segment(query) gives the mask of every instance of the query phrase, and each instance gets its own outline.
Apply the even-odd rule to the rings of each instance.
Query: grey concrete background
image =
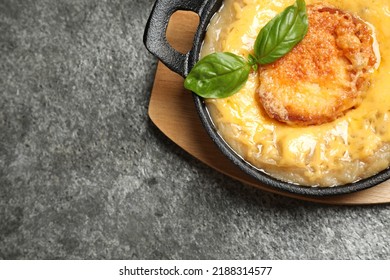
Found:
[[[143,48],[142,37],[145,24],[154,0],[115,0],[109,1],[87,0],[56,1],[52,0],[0,0],[0,258],[5,259],[386,259],[390,257],[389,235],[390,223],[390,206],[342,207],[318,205],[269,194],[244,185],[216,172],[194,159],[165,137],[150,121],[146,113],[157,61]]]

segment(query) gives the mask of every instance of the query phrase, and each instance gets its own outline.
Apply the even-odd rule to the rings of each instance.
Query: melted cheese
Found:
[[[381,58],[380,65],[373,75],[371,85],[361,105],[355,109],[349,111],[346,115],[326,124],[303,127],[292,127],[269,118],[262,108],[256,90],[259,86],[257,73],[252,73],[244,88],[238,93],[226,99],[207,99],[207,105],[213,120],[219,132],[225,140],[237,153],[256,167],[286,181],[313,186],[329,186],[356,181],[374,174],[390,166],[390,84],[390,5],[388,0],[328,0],[322,2],[353,13],[372,25],[375,31]],[[213,19],[207,32],[203,48],[202,55],[217,51],[229,51],[246,57],[252,52],[255,39],[260,29],[271,19],[295,1],[287,0],[225,0],[224,5]],[[307,0],[307,4],[318,2]]]

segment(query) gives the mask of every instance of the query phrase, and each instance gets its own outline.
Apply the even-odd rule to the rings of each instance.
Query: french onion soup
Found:
[[[375,174],[389,167],[390,161],[390,63],[387,59],[390,55],[390,3],[386,0],[341,0],[315,1],[307,0],[308,30],[306,36],[288,53],[274,62],[259,66],[257,71],[252,70],[244,86],[234,95],[224,98],[208,98],[205,102],[218,132],[237,154],[257,168],[281,180],[301,185],[327,187],[354,182]],[[221,9],[213,18],[207,31],[201,54],[202,58],[214,52],[228,52],[244,57],[251,56],[258,33],[268,22],[294,1],[288,0],[225,0]]]

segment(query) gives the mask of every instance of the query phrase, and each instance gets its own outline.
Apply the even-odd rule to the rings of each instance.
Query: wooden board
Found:
[[[266,191],[286,196],[303,200],[327,204],[348,205],[380,204],[390,202],[390,182],[388,181],[369,189],[350,194],[325,197],[309,197],[276,190],[272,188],[261,184],[242,171],[223,155],[212,141],[204,129],[197,114],[191,93],[187,91],[183,88],[183,78],[169,70],[160,62],[157,68],[154,85],[151,95],[149,107],[149,115],[154,124],[168,137],[178,145],[193,156],[209,166],[235,179]],[[174,47],[180,51],[185,52],[191,47],[193,35],[198,21],[197,15],[190,12],[178,11],[171,18],[167,33],[168,40]]]

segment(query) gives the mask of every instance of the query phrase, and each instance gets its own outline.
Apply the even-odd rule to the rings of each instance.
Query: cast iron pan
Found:
[[[164,63],[168,68],[184,77],[186,77],[191,69],[199,59],[199,54],[208,24],[214,13],[218,11],[224,0],[157,0],[153,8],[144,33],[144,43],[147,49]],[[267,185],[276,189],[298,194],[312,196],[321,196],[336,195],[350,193],[365,189],[381,183],[390,178],[390,169],[388,168],[373,176],[356,182],[338,186],[325,188],[305,186],[298,185],[284,182],[274,178],[254,167],[236,154],[217,132],[215,127],[209,115],[203,99],[195,94],[193,94],[195,105],[203,125],[209,135],[221,151],[226,156],[241,169],[261,183]],[[170,17],[174,12],[179,10],[192,11],[197,13],[200,18],[200,22],[197,31],[195,35],[192,49],[186,54],[182,54],[171,47],[166,38],[166,31]]]

